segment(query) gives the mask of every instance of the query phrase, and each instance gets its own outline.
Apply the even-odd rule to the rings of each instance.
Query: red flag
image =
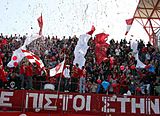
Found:
[[[125,35],[127,35],[132,25],[134,18],[130,18],[132,19],[128,19],[126,20],[127,28]]]
[[[107,59],[107,54],[106,56],[107,49],[108,51],[109,44],[105,43],[106,44],[97,44],[95,49],[96,61],[99,65],[102,61],[103,61]]]
[[[39,33],[40,36],[42,34],[43,22],[42,13],[41,15],[37,20],[40,28]]]
[[[87,34],[92,35],[95,30],[95,28],[93,24],[92,27],[90,31],[88,32],[87,33]]]
[[[96,35],[96,39],[95,40],[94,39],[95,43],[97,43],[101,44],[106,43],[106,39],[109,35],[110,34],[101,33]]]
[[[107,59],[107,57],[106,53],[109,46],[110,45],[106,43],[106,37],[110,36],[108,35],[110,34],[101,33],[99,34],[97,34],[95,40],[94,41],[96,45],[95,49],[96,61],[99,65],[102,61],[103,61]]]

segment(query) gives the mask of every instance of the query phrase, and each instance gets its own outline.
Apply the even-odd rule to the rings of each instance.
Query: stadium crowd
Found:
[[[142,62],[146,64],[146,68],[136,68],[136,61],[133,55],[131,47],[129,42],[124,39],[119,42],[112,39],[109,43],[110,45],[106,53],[108,58],[100,64],[96,64],[95,47],[94,38],[90,38],[89,43],[88,41],[89,48],[85,57],[86,61],[85,66],[80,69],[78,68],[78,64],[73,65],[74,55],[74,50],[78,40],[76,36],[68,38],[64,37],[60,39],[56,37],[46,37],[40,38],[32,42],[27,48],[27,49],[31,51],[40,57],[44,64],[48,73],[46,73],[42,70],[35,64],[34,65],[30,64],[28,60],[24,58],[17,67],[11,68],[7,67],[8,62],[11,60],[12,52],[18,48],[25,42],[26,36],[15,35],[8,37],[1,34],[0,37],[0,56],[2,60],[0,72],[0,88],[13,90],[16,89],[29,89],[42,90],[45,84],[49,83],[55,85],[55,89],[64,92],[69,92],[92,93],[103,93],[121,95],[125,93],[135,95],[160,95],[160,54],[158,49],[157,49],[149,43],[145,45],[142,40],[138,41],[139,58]],[[49,76],[49,70],[64,60],[65,55],[66,60],[63,73],[52,77]],[[2,63],[4,67],[5,73],[3,72],[2,67]]]

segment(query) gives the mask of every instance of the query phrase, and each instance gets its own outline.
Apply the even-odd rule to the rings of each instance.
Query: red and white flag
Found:
[[[51,71],[49,72],[51,77],[56,75],[62,73],[63,71],[65,60],[60,63],[55,67],[49,70]]]
[[[127,35],[131,27],[134,20],[134,18],[130,18],[132,19],[128,19],[126,20],[127,28],[125,35]]]
[[[31,52],[27,50],[23,50],[22,48],[22,51],[27,59],[28,59],[31,64],[35,63],[41,68],[45,67],[44,66],[44,65],[41,59],[37,56]]]
[[[37,39],[43,37],[41,35],[37,35],[36,33],[36,35],[29,37],[27,37],[23,45],[24,46],[22,46],[14,51],[13,52],[13,56],[12,54],[11,61],[6,65],[9,67],[14,67],[18,66],[19,62],[25,57],[24,53],[20,50],[22,49],[25,50],[27,45],[28,45],[33,41]]]
[[[41,15],[37,20],[40,28],[39,33],[39,35],[42,35],[43,21],[42,14]]]
[[[28,45],[33,41],[37,39],[42,37],[42,32],[43,24],[42,13],[41,15],[37,20],[40,28],[39,35],[35,34],[36,35],[32,35],[29,37],[27,37],[23,45],[24,46],[22,46],[14,51],[13,52],[11,59],[11,61],[6,65],[9,67],[14,67],[18,66],[19,62],[25,57],[25,55],[22,51],[22,49],[25,50],[27,45]],[[38,65],[40,62],[40,65],[38,66],[44,67],[43,62],[35,57],[35,63],[36,61]],[[7,41],[4,40],[3,43],[6,44],[7,44]],[[37,58],[39,58],[38,56]]]

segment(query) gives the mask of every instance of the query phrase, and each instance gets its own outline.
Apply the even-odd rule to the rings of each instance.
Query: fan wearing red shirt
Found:
[[[33,72],[32,65],[29,63],[27,63],[25,74],[26,76],[27,84],[26,82],[27,89],[32,89],[33,87],[32,80],[33,82],[32,75],[33,77]]]
[[[78,82],[80,75],[80,70],[79,65],[77,62],[76,65],[73,66],[72,70],[71,83],[71,91],[73,92],[77,91],[78,87]]]
[[[79,64],[75,63],[77,64],[73,66],[72,73],[72,78],[79,78],[80,76],[80,71]]]
[[[6,81],[7,83],[7,77],[6,79],[7,74],[4,70],[2,58],[1,60],[2,55],[1,57],[0,55],[0,88],[5,85]]]
[[[22,64],[21,63],[19,72],[20,76],[21,84],[21,89],[24,89],[24,85],[25,77],[25,65],[23,61]]]
[[[6,76],[6,72],[5,72],[3,67],[4,66],[0,65],[0,78],[4,83],[7,82]]]
[[[42,72],[44,69],[45,68],[41,68],[35,63],[33,63],[33,76],[34,76],[39,79],[40,79],[40,76],[42,76]]]

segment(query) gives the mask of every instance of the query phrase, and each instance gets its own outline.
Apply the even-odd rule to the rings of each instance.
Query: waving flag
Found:
[[[49,71],[51,77],[57,75],[55,74],[59,74],[63,72],[63,71],[65,60],[60,63],[54,68],[50,69],[50,73]]]
[[[92,27],[90,31],[86,33],[89,35],[92,35],[94,33],[95,29],[94,25],[92,25]]]
[[[37,20],[40,28],[39,33],[39,35],[42,35],[43,21],[42,14],[41,15]]]
[[[73,62],[74,64],[78,63],[80,68],[82,68],[82,66],[84,66],[86,59],[85,61],[85,56],[87,52],[89,45],[88,47],[88,42],[91,37],[91,36],[95,30],[95,28],[96,27],[92,26],[91,31],[87,32],[87,34],[80,35],[79,39],[76,46],[74,51],[74,55],[75,57]]]
[[[127,28],[125,35],[127,35],[132,25],[134,18],[130,18],[132,19],[128,19],[126,20]]]
[[[106,43],[106,39],[109,35],[110,34],[100,33],[96,35],[96,39],[93,41],[97,44],[102,44]]]
[[[137,60],[136,68],[145,68],[147,66],[142,62],[140,61],[139,57],[138,53],[139,55],[138,51],[137,47],[138,49],[138,42],[136,41],[131,41],[130,45],[131,43],[131,48],[133,51],[133,57],[134,55],[136,62]]]
[[[97,34],[95,40],[94,39],[95,45],[96,46],[95,49],[96,60],[97,64],[99,64],[106,59],[107,59],[107,57],[106,53],[109,46],[110,45],[106,43],[106,39],[109,35],[110,34],[101,33],[99,34]]]
[[[33,41],[37,39],[42,37],[42,35],[34,34],[35,35],[31,35],[31,36],[26,38],[24,44],[23,43],[24,46],[28,45]]]
[[[37,20],[40,28],[39,35],[38,34],[32,35],[29,37],[27,37],[23,45],[24,46],[22,46],[14,51],[13,52],[11,59],[11,61],[6,65],[9,67],[14,67],[18,66],[19,62],[24,58],[26,54],[23,53],[22,50],[24,51],[26,50],[27,52],[26,47],[28,45],[33,41],[37,39],[42,37],[41,33],[42,34],[43,23],[42,14],[41,15]],[[38,57],[34,57],[34,59],[37,65],[38,63],[40,67],[44,67],[43,63]],[[3,43],[6,44],[7,44],[7,41],[3,40]],[[34,56],[37,56],[32,53],[31,54]]]
[[[11,59],[11,61],[6,65],[9,67],[14,67],[18,66],[19,63],[25,56],[21,50],[22,49],[26,49],[25,46],[21,46],[21,47],[17,49],[14,51],[13,52]]]
[[[22,50],[24,49],[20,50],[23,52],[25,56],[29,61],[31,64],[35,63],[41,68],[45,67],[44,66],[44,65],[41,59],[37,56],[31,52],[27,50]]]
[[[33,41],[43,36],[39,35],[35,34],[37,35],[33,35],[29,37],[27,37],[23,45],[22,47],[21,45],[21,47],[14,51],[13,52],[13,56],[12,54],[11,61],[6,65],[9,67],[14,67],[18,66],[19,63],[25,56],[21,50],[21,49],[25,50],[26,49],[26,45],[28,45]]]
[[[39,34],[32,34],[31,36],[27,37],[24,43],[24,46],[28,45],[33,41],[37,39],[42,37],[42,33],[43,23],[42,13],[41,16],[37,19],[39,27],[40,27]]]

